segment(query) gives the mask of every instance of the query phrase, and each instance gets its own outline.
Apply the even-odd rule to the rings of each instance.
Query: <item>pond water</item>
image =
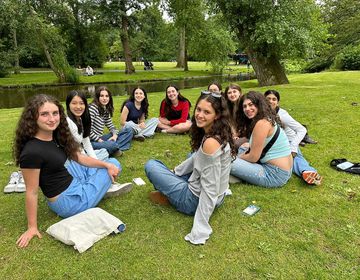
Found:
[[[47,86],[24,88],[10,88],[8,89],[0,88],[0,109],[7,108],[23,107],[27,99],[37,94],[44,93],[54,96],[61,101],[65,101],[68,92],[72,90],[83,90],[89,98],[92,97],[97,86],[106,85],[114,96],[123,95],[127,95],[137,86],[141,86],[148,92],[165,92],[165,88],[170,84],[176,85],[179,89],[199,87],[203,87],[206,88],[208,84],[216,80],[217,82],[222,83],[246,80],[255,77],[251,77],[247,74],[243,74],[241,75],[213,76],[203,77],[198,77],[182,80],[175,80],[157,81],[133,83],[114,83],[92,84],[85,84],[66,86]]]

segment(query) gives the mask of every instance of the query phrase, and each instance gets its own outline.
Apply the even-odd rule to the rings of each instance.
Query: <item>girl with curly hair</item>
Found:
[[[146,137],[150,137],[154,135],[156,128],[158,124],[158,118],[153,118],[146,120],[148,116],[148,110],[149,104],[146,91],[140,87],[136,87],[132,92],[129,99],[124,102],[121,108],[121,112],[120,123],[123,127],[129,127],[133,129],[134,133],[134,140],[144,141]]]
[[[190,131],[191,142],[190,142],[193,153],[189,158],[179,165],[172,171],[167,168],[162,162],[155,160],[149,160],[145,166],[145,171],[147,176],[157,191],[150,193],[150,198],[153,202],[163,204],[169,203],[175,207],[178,211],[188,215],[195,215],[192,230],[184,239],[194,244],[204,244],[212,232],[209,220],[215,208],[223,203],[228,186],[229,175],[232,157],[236,155],[233,143],[229,121],[229,116],[224,98],[219,94],[208,92],[203,92],[197,101],[195,108]]]
[[[177,87],[173,85],[169,85],[166,89],[165,99],[162,100],[160,107],[160,114],[158,127],[162,133],[174,133],[172,134],[183,133],[189,131],[191,124],[189,111],[190,111],[191,104],[189,100],[182,95]]]
[[[286,135],[280,125],[280,121],[275,112],[271,109],[264,96],[258,92],[251,91],[241,97],[240,102],[240,108],[237,113],[237,122],[239,129],[240,136],[248,138],[250,142],[244,144],[240,147],[238,156],[231,166],[231,175],[252,184],[270,188],[283,186],[289,180],[291,176],[293,160],[291,155],[290,146]]]
[[[48,95],[40,94],[29,100],[22,113],[17,126],[14,147],[14,156],[16,164],[20,166],[26,185],[26,211],[28,223],[28,229],[17,241],[18,247],[26,247],[34,236],[41,237],[37,224],[37,218],[38,188],[40,187],[47,200],[49,208],[62,217],[69,217],[97,205],[103,197],[120,171],[120,164],[115,158],[102,161],[89,157],[81,153],[79,145],[74,139],[68,127],[63,107],[56,99]],[[66,168],[63,163],[70,158],[70,162]]]

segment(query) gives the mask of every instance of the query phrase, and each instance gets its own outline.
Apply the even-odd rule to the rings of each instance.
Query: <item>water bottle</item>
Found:
[[[125,231],[126,227],[126,225],[124,224],[120,224],[117,228],[120,233]]]

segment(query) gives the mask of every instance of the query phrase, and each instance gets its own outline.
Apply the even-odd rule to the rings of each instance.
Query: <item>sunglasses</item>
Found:
[[[221,97],[221,93],[219,92],[201,91],[201,95],[211,95],[213,97],[220,99]]]

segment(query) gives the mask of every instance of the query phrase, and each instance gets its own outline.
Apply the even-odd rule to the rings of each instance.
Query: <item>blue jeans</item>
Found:
[[[94,150],[105,148],[108,152],[110,156],[112,155],[119,150],[123,151],[129,149],[131,144],[131,141],[133,137],[133,131],[132,129],[128,127],[124,127],[117,135],[118,136],[116,141],[112,141],[108,139],[112,137],[112,133],[107,134],[102,136],[101,138],[104,142],[97,142],[91,141],[92,147],[93,145]]]
[[[294,172],[297,176],[302,177],[302,172],[307,171],[313,171],[317,172],[316,169],[311,166],[310,165],[306,160],[301,152],[300,148],[298,148],[296,157],[294,158],[293,165],[293,174]]]
[[[196,211],[199,202],[199,198],[191,192],[188,186],[188,180],[191,174],[188,174],[180,177],[176,175],[172,172],[160,161],[151,159],[145,165],[145,172],[150,181],[154,186],[155,189],[159,191],[167,197],[169,201],[178,211],[188,215],[194,215]]]
[[[73,177],[72,181],[68,188],[59,195],[56,201],[52,202],[48,201],[49,208],[63,218],[69,217],[96,206],[104,196],[111,185],[112,181],[106,168],[91,168],[81,165],[74,161],[70,160],[66,168]],[[114,164],[119,168],[121,168],[120,164],[115,158],[111,158],[104,161]]]
[[[141,135],[145,137],[150,137],[154,135],[155,133],[156,128],[159,122],[158,118],[152,118],[145,121],[145,125],[146,127],[142,129],[136,124],[132,121],[130,121],[126,122],[124,127],[129,127],[133,129],[135,135]]]
[[[284,170],[274,165],[265,163],[264,164],[252,163],[238,157],[232,162],[231,167],[230,174],[242,180],[252,184],[264,187],[271,188],[281,187],[287,183],[291,176],[291,170],[289,171]],[[239,155],[246,151],[240,147],[239,151]]]

